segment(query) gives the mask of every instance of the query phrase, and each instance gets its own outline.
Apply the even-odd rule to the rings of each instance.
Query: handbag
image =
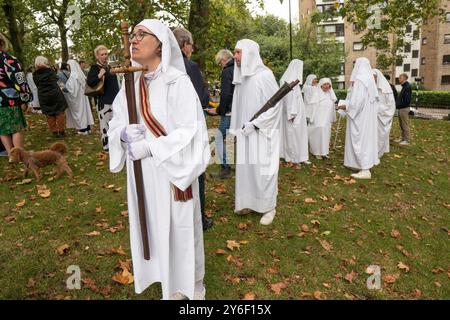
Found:
[[[103,76],[97,84],[96,86],[92,87],[86,84],[84,94],[87,96],[91,97],[95,97],[99,95],[103,95],[104,91],[104,81],[105,76]]]

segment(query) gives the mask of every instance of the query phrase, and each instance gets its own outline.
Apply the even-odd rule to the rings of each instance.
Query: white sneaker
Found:
[[[206,289],[204,286],[202,292],[194,292],[194,300],[205,300],[206,290]]]
[[[352,177],[356,179],[371,179],[371,174],[370,170],[362,170],[357,173],[353,174],[351,174],[351,178]]]
[[[265,225],[270,225],[273,221],[276,214],[276,210],[274,209],[268,212],[263,215],[260,221],[260,224]]]
[[[409,144],[409,142],[404,140],[405,141],[402,141],[398,144],[404,146],[410,145]]]
[[[400,143],[402,141],[401,137],[400,139],[397,139],[393,140],[397,143]]]
[[[322,158],[323,157],[318,155],[316,156],[315,157],[315,158],[321,160]]]
[[[302,163],[302,164],[309,165],[311,165],[311,162],[307,160],[303,162]]]
[[[170,296],[170,300],[189,300],[187,296],[180,292],[177,292],[175,293]]]

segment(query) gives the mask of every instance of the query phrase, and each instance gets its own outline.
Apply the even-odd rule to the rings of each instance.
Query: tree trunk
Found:
[[[16,12],[13,3],[7,1],[2,7],[6,17],[9,35],[9,39],[11,43],[13,48],[13,52],[17,59],[22,63],[22,67],[25,68],[24,64],[23,45],[23,41],[24,35],[23,30],[21,31],[17,23],[16,16]]]
[[[207,46],[207,39],[206,35],[208,31],[209,25],[208,12],[209,14],[209,0],[192,0],[190,8],[188,28],[191,33],[192,33],[196,51],[194,52],[194,56],[195,60],[198,64],[200,70],[205,71],[205,62],[206,60],[205,53]]]
[[[64,24],[64,22],[61,26],[61,24],[58,24],[59,31],[60,35],[61,49],[61,58],[62,62],[67,62],[69,58],[69,52],[67,38],[67,30]]]

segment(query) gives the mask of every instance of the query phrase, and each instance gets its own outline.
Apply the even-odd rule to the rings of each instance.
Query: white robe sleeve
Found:
[[[173,130],[169,132],[167,136],[162,136],[149,142],[151,151],[156,165],[161,167],[167,175],[170,182],[180,189],[185,190],[205,171],[210,158],[208,138],[205,119],[198,96],[190,80],[186,75],[179,78],[169,86],[168,92],[169,102],[169,112],[170,121],[174,126]]]
[[[128,122],[128,114],[127,103],[124,86],[123,85],[112,104],[113,116],[109,123],[108,138],[109,147],[110,167],[110,171],[114,173],[120,172],[124,165],[126,158],[126,149],[123,145],[120,139],[121,131],[127,126]]]
[[[258,88],[254,88],[259,92],[261,108],[279,89],[273,74],[269,71],[265,72],[261,72],[260,76],[258,80]],[[270,109],[263,113],[256,119],[251,122],[259,129],[274,129],[278,128],[279,122],[279,117],[281,110],[281,101],[276,106]]]
[[[283,100],[285,100],[281,103],[284,103],[286,107],[284,110],[286,112],[287,120],[291,120],[295,118],[298,114],[298,106],[299,108],[298,101],[298,97],[294,91],[292,91],[287,94]]]
[[[367,89],[361,81],[357,80],[353,85],[352,91],[348,94],[346,101],[347,100],[346,112],[351,119],[355,119],[359,114],[362,110],[366,104],[367,94]]]

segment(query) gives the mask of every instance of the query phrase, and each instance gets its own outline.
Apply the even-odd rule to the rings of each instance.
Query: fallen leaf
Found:
[[[434,282],[435,285],[440,288],[442,286],[441,283],[436,281],[437,282]]]
[[[270,286],[272,291],[274,291],[276,295],[280,295],[281,293],[281,289],[283,289],[287,287],[288,286],[284,283],[282,282],[278,282],[280,283],[272,284]]]
[[[306,233],[309,232],[309,228],[308,225],[304,224],[302,224],[301,229],[302,231]]]
[[[123,285],[131,284],[134,282],[134,278],[132,274],[126,269],[121,272],[115,274],[112,278],[115,281]]]
[[[32,182],[32,179],[24,179],[20,182],[17,182],[16,185],[19,185],[28,184]]]
[[[387,283],[391,284],[395,282],[398,278],[398,276],[396,275],[385,275],[383,278],[383,280]]]
[[[322,240],[318,238],[315,239],[318,240],[321,245],[327,252],[331,252],[332,250],[333,249],[331,244],[326,240]]]
[[[68,244],[64,244],[57,248],[57,252],[59,255],[63,255],[69,251],[70,246]]]
[[[398,230],[394,229],[391,231],[391,236],[394,238],[399,238],[400,236],[400,232]]]
[[[221,184],[217,185],[214,189],[214,192],[221,194],[225,194],[226,192],[226,190],[225,185]]]
[[[421,290],[417,289],[415,289],[414,294],[415,297],[418,298],[422,296],[422,294]]]
[[[278,274],[279,272],[279,270],[275,268],[268,268],[267,271],[272,274]]]
[[[404,270],[407,274],[410,270],[410,267],[403,263],[404,262],[399,262],[397,265],[397,266],[400,270]]]
[[[353,279],[357,277],[355,276],[359,275],[354,271],[353,270],[344,277],[345,279],[346,280],[351,283],[353,283]]]
[[[246,230],[247,228],[247,224],[242,222],[238,224],[238,229],[242,230]]]
[[[39,196],[43,198],[47,198],[50,197],[51,194],[50,189],[48,189],[46,185],[36,185],[37,191]]]
[[[332,285],[331,287],[331,284],[326,283],[322,283],[323,286],[329,289],[331,289]]]
[[[242,300],[255,300],[255,294],[252,292],[248,292],[250,293],[246,293],[243,298]]]
[[[411,232],[416,239],[420,239],[420,237],[417,231],[416,231],[411,227],[407,226],[406,228]]]
[[[85,235],[92,237],[100,235],[100,232],[96,231],[93,231],[91,232]]]
[[[315,291],[313,295],[316,300],[322,300],[325,298],[322,296],[322,292],[318,290],[316,291]]]
[[[239,251],[240,247],[240,244],[234,240],[227,240],[227,248],[231,250],[232,252],[236,247]]]
[[[332,210],[333,212],[337,212],[343,209],[344,205],[340,203],[336,203],[333,208]]]
[[[225,250],[221,249],[217,249],[215,252],[215,254],[222,254],[220,255],[225,254],[226,254]]]
[[[19,208],[21,208],[25,205],[26,201],[24,198],[23,200],[17,203],[16,202],[16,207]]]
[[[432,269],[432,272],[435,274],[443,272],[445,272],[445,270],[443,268],[439,267],[438,268]]]
[[[308,204],[317,203],[317,201],[312,198],[305,198],[304,202]]]
[[[97,212],[95,213],[101,213],[102,211],[102,207],[96,207],[95,211]]]
[[[352,178],[348,179],[350,180],[346,180],[345,179],[344,184],[348,185],[355,184],[356,182],[356,180]]]
[[[126,256],[126,254],[121,246],[117,247],[119,248],[113,248],[112,247],[111,252],[119,255]]]

